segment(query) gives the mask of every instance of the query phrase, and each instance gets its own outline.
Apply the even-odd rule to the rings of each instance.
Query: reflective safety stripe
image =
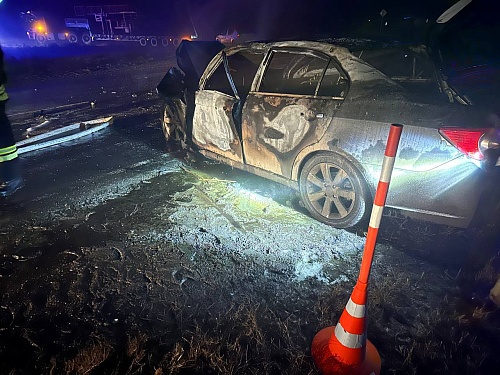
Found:
[[[17,146],[15,145],[11,145],[13,146],[8,146],[4,148],[0,148],[0,156],[2,156],[10,153],[17,150]]]
[[[0,162],[4,162],[12,160],[18,157],[18,154],[16,145],[12,145],[14,146],[9,146],[4,148],[0,148]]]
[[[385,182],[389,183],[391,179],[391,176],[392,172],[395,162],[395,157],[387,156],[387,154],[384,158],[380,179],[381,182]]]
[[[364,318],[366,313],[366,306],[357,304],[350,298],[346,306],[346,310],[349,314],[350,315],[355,318]]]
[[[383,212],[384,207],[382,206],[376,205],[374,204],[373,206],[369,224],[369,226],[375,229],[379,228]]]
[[[342,326],[339,322],[335,328],[335,336],[340,343],[344,346],[348,348],[355,349],[361,348],[366,341],[366,333],[360,335],[348,333]]]
[[[0,87],[0,101],[6,101],[9,97],[7,93],[3,84],[1,84]]]

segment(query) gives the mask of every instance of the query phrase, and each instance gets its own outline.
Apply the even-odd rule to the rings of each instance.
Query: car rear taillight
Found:
[[[475,129],[465,128],[441,128],[439,131],[441,135],[451,143],[459,150],[467,156],[476,160],[484,160],[484,149],[480,145],[482,137],[494,129],[490,128],[479,128]]]

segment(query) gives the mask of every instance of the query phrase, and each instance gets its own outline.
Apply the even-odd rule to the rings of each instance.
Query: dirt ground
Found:
[[[317,374],[310,352],[311,340],[320,329],[336,324],[355,284],[364,244],[364,227],[348,231],[331,228],[314,221],[305,212],[294,192],[271,182],[205,160],[197,155],[174,149],[175,165],[170,173],[145,180],[129,193],[96,205],[84,204],[63,215],[37,217],[3,207],[0,219],[0,374]],[[464,231],[393,217],[384,217],[370,280],[368,310],[368,337],[382,356],[382,374],[497,374],[500,361],[498,354],[500,313],[486,297],[499,271],[500,238],[497,219]],[[149,60],[139,56],[134,64],[147,64]],[[85,64],[86,59],[78,58],[73,64]],[[111,69],[105,61],[99,69]]]

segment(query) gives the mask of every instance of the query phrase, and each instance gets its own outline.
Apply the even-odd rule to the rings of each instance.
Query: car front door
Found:
[[[241,139],[236,128],[234,112],[237,112],[238,105],[240,104],[240,99],[230,75],[225,54],[222,53],[217,65],[209,72],[207,77],[202,77],[202,87],[195,94],[195,108],[193,118],[193,130],[192,135],[193,141],[200,149],[208,151],[237,162],[243,162]]]
[[[321,53],[300,49],[276,49],[271,51],[264,62],[265,66],[260,70],[262,77],[256,77],[255,90],[248,94],[242,115],[242,135],[245,160],[247,164],[290,178],[294,161],[301,150],[308,145],[315,143],[323,136],[337,109],[343,101],[348,89],[347,77],[334,59]]]

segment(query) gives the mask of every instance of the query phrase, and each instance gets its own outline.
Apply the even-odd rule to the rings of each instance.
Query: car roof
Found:
[[[266,52],[271,49],[275,48],[280,49],[296,49],[311,50],[323,53],[329,56],[336,58],[349,76],[352,82],[359,81],[365,82],[375,80],[382,80],[393,84],[397,84],[384,74],[363,60],[357,57],[350,52],[348,48],[330,43],[315,41],[310,41],[299,40],[295,41],[259,42],[251,42],[232,47],[225,48],[224,51],[229,55],[245,50],[257,52]]]

